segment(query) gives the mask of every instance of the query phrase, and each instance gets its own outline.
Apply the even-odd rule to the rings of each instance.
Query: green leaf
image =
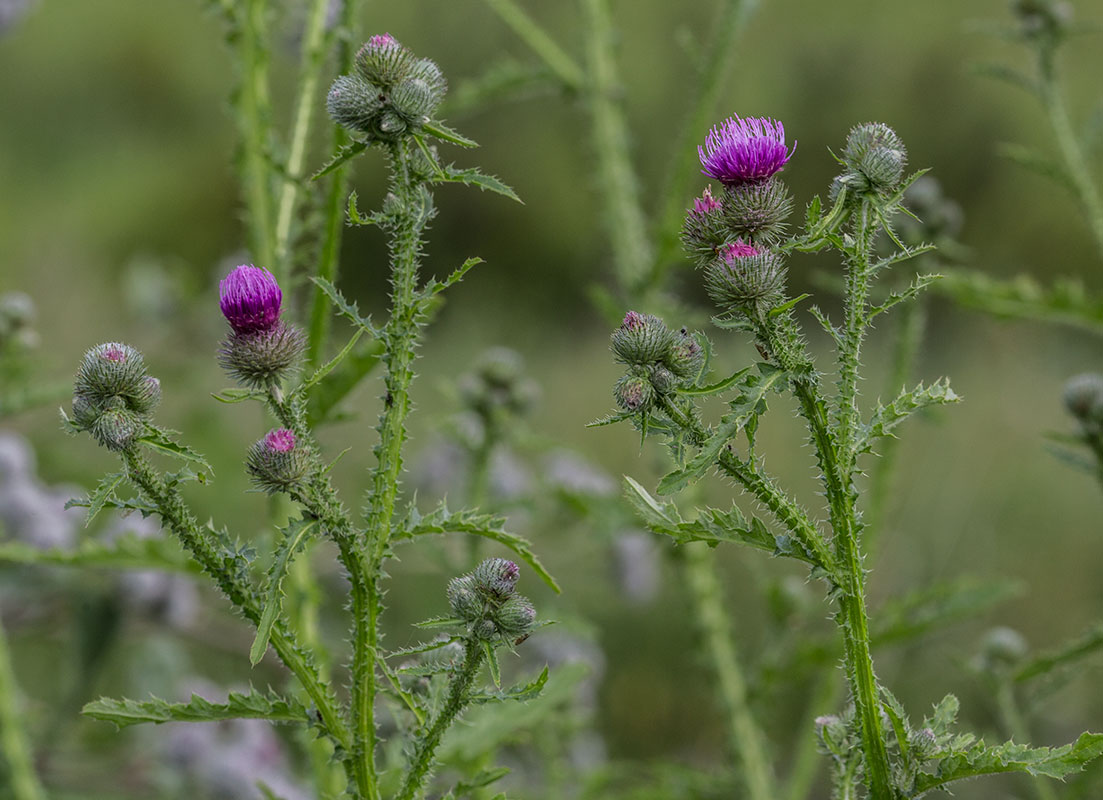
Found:
[[[337,407],[372,371],[380,362],[384,347],[381,340],[372,340],[353,350],[340,364],[313,387],[307,402],[307,410],[308,422],[313,426],[334,418]]]
[[[53,549],[41,550],[25,544],[16,542],[0,542],[0,563],[37,564],[43,565],[146,570],[150,569],[197,574],[201,572],[199,566],[184,553],[174,539],[166,537],[139,538],[132,534],[120,537],[109,544],[93,540],[83,541],[76,549]]]
[[[212,393],[211,396],[220,402],[227,404],[235,404],[251,400],[264,400],[267,396],[263,391],[234,388],[228,388],[216,393]]]
[[[445,627],[458,627],[467,624],[465,619],[458,617],[434,617],[420,622],[414,623],[416,627],[427,629]]]
[[[805,299],[812,296],[807,293],[802,293],[802,294],[789,300],[786,302],[770,310],[767,317],[775,317],[785,313],[793,308]]]
[[[736,384],[741,394],[729,404],[731,411],[723,417],[715,430],[701,446],[696,454],[683,468],[677,469],[666,475],[658,484],[657,491],[661,494],[670,494],[683,488],[702,477],[716,462],[722,450],[744,427],[751,418],[765,412],[765,397],[778,383],[787,377],[788,373],[766,364],[758,364],[758,372],[747,371]]]
[[[462,280],[468,271],[479,264],[485,263],[484,259],[477,257],[467,258],[462,265],[451,273],[443,282],[438,281],[434,278],[428,282],[422,292],[423,299],[429,299],[449,288],[456,283]]]
[[[89,524],[107,504],[115,498],[116,489],[126,478],[125,472],[107,474],[99,483],[96,488],[80,505],[88,508],[85,525]],[[66,504],[66,508],[78,505],[78,503],[70,501]]]
[[[170,432],[147,424],[145,436],[139,438],[138,441],[155,450],[169,456],[200,465],[209,474],[213,474],[213,469],[202,455],[188,447],[173,441],[170,437]]]
[[[506,767],[496,767],[479,772],[476,776],[459,782],[451,789],[451,793],[456,797],[461,797],[471,792],[476,789],[488,786],[496,782],[510,773],[510,769]]]
[[[1049,674],[1054,670],[1069,665],[1103,650],[1103,624],[1097,624],[1067,644],[1033,659],[1019,668],[1014,675],[1016,681],[1026,681]]]
[[[912,283],[902,292],[891,292],[883,302],[869,309],[867,316],[867,322],[880,314],[885,313],[898,304],[912,299],[918,296],[923,290],[942,277],[941,275],[934,273],[928,274],[918,274]]]
[[[1050,284],[1045,286],[1026,274],[1010,279],[995,278],[980,272],[956,269],[944,270],[944,278],[935,285],[934,290],[951,298],[960,305],[1005,318],[1028,319],[1086,329],[1098,334],[1103,332],[1103,297],[1089,292],[1078,278],[1059,277]]]
[[[865,453],[872,452],[873,439],[894,436],[893,430],[914,413],[926,408],[958,402],[961,398],[953,392],[946,379],[940,379],[926,388],[921,384],[912,390],[903,390],[900,395],[887,405],[878,405],[868,424],[863,425],[854,447],[855,453]]]
[[[586,428],[601,427],[612,425],[632,418],[637,415],[632,412],[615,412],[606,416],[590,422],[586,424]]]
[[[272,629],[282,609],[282,582],[295,555],[303,549],[311,537],[318,532],[320,525],[317,519],[300,519],[294,520],[282,530],[283,537],[268,574],[263,610],[257,628],[257,633],[250,651],[250,661],[253,666],[260,662],[266,652]]]
[[[472,511],[450,512],[444,502],[427,516],[421,516],[413,505],[409,509],[406,519],[394,537],[394,541],[408,540],[421,535],[455,532],[479,536],[496,541],[508,548],[533,569],[542,580],[558,594],[562,589],[532,551],[530,542],[522,537],[504,530],[505,519],[499,516]]]
[[[456,131],[444,125],[442,122],[434,120],[426,123],[421,124],[424,131],[437,138],[465,148],[475,148],[479,146],[478,143],[461,135]]]
[[[983,740],[940,759],[935,774],[920,773],[916,781],[914,793],[908,797],[918,798],[935,789],[955,781],[988,774],[1023,772],[1035,777],[1043,776],[1060,779],[1083,770],[1084,766],[1103,754],[1103,734],[1089,733],[1081,734],[1075,743],[1055,748],[1034,748],[1009,741],[999,746],[987,746]]]
[[[364,332],[362,328],[358,328],[348,342],[336,356],[325,364],[320,366],[311,376],[298,387],[296,391],[305,394],[330,373],[350,354]]]
[[[481,640],[481,644],[487,661],[492,680],[495,686],[500,688],[501,684],[501,679],[500,668],[495,648],[493,644],[486,640]]]
[[[311,180],[317,180],[343,166],[345,163],[361,153],[367,148],[368,142],[356,141],[341,147],[335,155],[320,169],[312,176]]]
[[[368,318],[360,317],[357,303],[350,303],[331,282],[321,277],[314,276],[310,279],[326,294],[339,313],[359,328],[374,338],[379,338],[380,333]]]
[[[390,659],[391,658],[406,657],[413,655],[421,654],[443,648],[457,641],[463,641],[464,637],[457,635],[436,639],[432,641],[389,652],[384,657]]]
[[[742,379],[751,368],[747,367],[737,372],[726,378],[712,384],[704,386],[697,386],[677,389],[677,393],[692,396],[707,396],[721,393]]]
[[[473,694],[470,700],[477,704],[502,701],[511,701],[526,702],[535,699],[541,695],[548,681],[549,675],[548,667],[546,665],[540,675],[531,681],[514,686],[504,692],[483,693]]]
[[[938,630],[957,620],[983,613],[1021,593],[1022,583],[1003,578],[985,579],[965,576],[952,581],[931,585],[885,603],[871,618],[871,639],[876,646],[914,639],[932,630]]]
[[[443,174],[433,177],[432,182],[437,184],[448,183],[460,183],[470,186],[477,186],[480,190],[495,192],[523,204],[523,202],[513,189],[495,177],[484,174],[478,168],[458,169],[451,164],[443,168]]]
[[[266,719],[277,722],[296,723],[308,723],[310,719],[307,709],[299,701],[281,696],[271,691],[264,695],[252,689],[248,693],[230,692],[226,703],[213,703],[194,694],[187,703],[173,703],[154,697],[146,701],[102,698],[85,705],[81,713],[92,718],[113,723],[119,728],[142,723],[191,722],[215,722],[233,719]]]

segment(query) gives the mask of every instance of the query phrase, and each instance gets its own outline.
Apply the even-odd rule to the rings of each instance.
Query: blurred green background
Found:
[[[226,104],[235,79],[218,23],[192,0],[43,0],[0,38],[0,291],[26,290],[39,306],[40,374],[64,380],[88,345],[124,340],[142,348],[166,391],[159,421],[179,430],[219,468],[217,482],[194,496],[197,507],[246,532],[254,525],[264,499],[246,494],[240,456],[265,425],[257,409],[216,404],[208,395],[226,384],[212,360],[222,326],[215,302],[217,281],[233,263],[247,262],[232,158],[236,137]],[[1071,428],[1060,403],[1061,385],[1073,373],[1103,369],[1103,341],[1089,334],[1035,324],[996,321],[934,301],[917,380],[949,375],[965,403],[905,427],[897,483],[870,589],[873,604],[928,582],[965,573],[1019,578],[1025,592],[991,614],[879,660],[879,672],[917,716],[949,690],[960,694],[967,718],[990,730],[993,710],[962,666],[987,623],[1012,624],[1036,647],[1057,644],[1103,616],[1101,501],[1096,482],[1061,465],[1048,451],[1044,434]],[[1005,140],[1052,146],[1041,114],[1027,95],[973,74],[971,64],[993,60],[1022,63],[1026,51],[976,33],[975,20],[1007,17],[1005,0],[938,2],[764,0],[741,43],[721,111],[778,117],[800,146],[785,174],[800,205],[825,189],[836,168],[827,148],[840,148],[851,124],[872,119],[892,124],[908,145],[913,166],[928,166],[964,209],[968,264],[994,275],[1080,276],[1091,289],[1103,291],[1103,268],[1075,205],[1060,189],[1000,159],[996,146]],[[426,271],[443,275],[473,254],[486,259],[452,295],[423,347],[411,447],[415,453],[453,409],[443,387],[490,345],[505,343],[521,351],[544,392],[531,426],[542,435],[578,450],[610,473],[652,480],[661,462],[626,426],[586,430],[583,424],[609,411],[616,370],[607,350],[608,327],[587,298],[591,285],[611,285],[610,251],[602,227],[588,117],[572,98],[549,95],[453,116],[449,121],[483,147],[446,155],[499,176],[518,191],[526,205],[452,186],[440,190]],[[597,722],[612,757],[717,764],[724,748],[704,669],[692,653],[685,595],[669,562],[660,599],[641,608],[618,596],[605,543],[588,540],[585,524],[540,531],[520,525],[566,588],[561,599],[536,592],[547,615],[591,619],[607,659]],[[626,106],[646,204],[653,211],[685,110],[688,83],[717,4],[622,0],[614,4]],[[483,4],[474,0],[368,0],[363,31],[389,31],[419,54],[436,58],[455,87],[506,54],[527,62],[533,57]],[[113,462],[89,441],[63,437],[52,408],[6,422],[34,442],[45,479],[90,486]],[[763,580],[801,571],[742,550],[720,550],[739,640],[752,654],[763,640]],[[784,402],[777,402],[760,436],[771,467],[814,509],[820,507],[803,433]],[[1098,663],[1057,694],[1037,730],[1038,744],[1064,742],[1085,728],[1103,729]],[[348,230],[342,258],[341,286],[372,312],[385,309],[386,265],[382,235],[368,228]],[[407,642],[410,623],[443,603],[443,583],[435,565],[410,558],[394,573],[392,645]],[[373,380],[352,403],[360,418],[326,432],[334,453],[352,443],[338,480],[352,497],[365,485],[379,385]],[[66,671],[65,644],[16,633],[16,667],[34,701],[47,707]],[[1099,34],[1073,39],[1060,60],[1075,119],[1086,120],[1100,107]],[[294,18],[282,20],[275,53],[276,109],[286,121],[297,49]],[[571,2],[524,4],[580,60],[579,9]],[[354,182],[363,210],[381,199],[382,164],[371,155],[356,162]],[[721,361],[736,368],[754,357],[746,342],[715,331]],[[790,265],[794,293],[812,290],[812,271],[835,266],[799,256]],[[208,671],[228,683],[249,679],[244,659],[219,658]],[[886,349],[875,339],[869,353],[868,397],[877,396]],[[684,298],[704,307],[697,277],[687,265],[674,278]],[[1103,20],[1103,2],[1076,2],[1079,18]],[[109,677],[95,692],[124,693],[126,681]],[[706,490],[720,504],[732,491],[718,481]],[[782,730],[794,723],[787,708],[772,723]]]

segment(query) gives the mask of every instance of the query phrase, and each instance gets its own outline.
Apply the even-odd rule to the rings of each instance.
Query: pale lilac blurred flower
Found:
[[[602,496],[608,496],[614,494],[617,488],[616,484],[610,476],[574,452],[567,450],[558,450],[548,455],[544,460],[545,479],[548,484],[556,488],[575,494]]]
[[[626,599],[635,604],[646,604],[652,602],[657,595],[660,587],[660,570],[658,550],[652,536],[640,531],[631,530],[620,532],[615,538],[613,548],[615,571],[622,592]]]
[[[25,14],[29,11],[35,0],[0,0],[0,36],[7,32],[16,25]]]
[[[194,625],[198,618],[200,609],[200,599],[198,589],[193,579],[187,576],[156,570],[133,570],[120,573],[118,583],[126,608],[135,613],[155,619],[175,628],[185,629]],[[133,535],[140,539],[148,539],[164,535],[155,519],[132,514],[125,517],[117,517],[104,534],[104,540],[111,542],[127,535]]]
[[[0,434],[0,536],[25,543],[40,549],[63,548],[71,547],[75,540],[75,530],[83,516],[82,509],[64,509],[68,499],[79,492],[63,487],[47,487],[37,478],[33,450],[25,439],[16,434]]]

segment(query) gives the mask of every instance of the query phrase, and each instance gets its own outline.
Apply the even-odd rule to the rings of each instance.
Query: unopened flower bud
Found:
[[[327,96],[327,110],[331,118],[340,125],[359,132],[369,134],[374,131],[377,118],[383,107],[382,93],[380,89],[357,76],[342,75],[338,77],[333,83]]]
[[[735,185],[726,188],[724,202],[724,217],[728,231],[746,240],[761,243],[774,243],[785,233],[786,221],[792,212],[793,204],[787,186],[775,177],[765,181]]]
[[[93,400],[102,401],[114,396],[123,395],[133,396],[142,393],[146,370],[142,356],[137,350],[124,344],[111,342],[96,346],[86,353],[78,370],[75,383],[75,392]]]
[[[430,88],[423,80],[415,78],[407,78],[396,86],[391,98],[395,112],[411,125],[419,125],[428,120],[438,104]]]
[[[682,378],[692,378],[698,375],[704,363],[704,350],[699,340],[684,327],[675,335],[675,340],[668,357],[666,364],[675,374]]]
[[[104,409],[99,402],[84,394],[75,392],[72,403],[72,418],[77,427],[86,431],[90,430],[95,421]]]
[[[246,463],[247,470],[256,485],[270,494],[288,491],[296,487],[307,473],[310,466],[310,456],[305,447],[299,443],[293,432],[287,429],[276,429],[271,431],[253,445],[249,452]]]
[[[245,385],[261,388],[277,384],[297,365],[305,346],[303,335],[296,327],[287,325],[280,320],[282,291],[269,271],[248,265],[241,265],[234,269],[220,284],[220,307],[232,330],[219,351],[219,362],[236,380]]]
[[[777,254],[738,241],[727,246],[706,272],[706,289],[714,301],[726,310],[738,309],[748,313],[760,313],[777,305],[784,295],[786,270]]]
[[[148,375],[141,383],[140,391],[130,397],[131,408],[139,414],[148,415],[159,405],[162,395],[161,385],[158,379]]]
[[[674,343],[674,336],[661,319],[652,315],[629,311],[626,315],[620,327],[615,330],[611,338],[611,346],[617,360],[623,363],[634,365],[648,365],[662,361],[667,358]]]
[[[701,197],[695,198],[692,208],[687,211],[681,233],[681,241],[686,252],[700,265],[706,264],[714,258],[720,246],[729,238],[730,234],[723,210],[723,204],[712,195],[710,187],[706,187]]]
[[[1063,396],[1065,406],[1072,415],[1082,422],[1089,422],[1103,417],[1103,375],[1092,373],[1084,373],[1069,379],[1065,385]]]
[[[369,83],[382,88],[385,91],[390,91],[397,82],[407,76],[413,57],[410,51],[388,33],[373,36],[361,47],[355,58],[356,69],[362,78]]]
[[[1060,0],[1012,0],[1012,10],[1021,20],[1023,33],[1029,37],[1054,36],[1065,32],[1073,18],[1073,8],[1071,3]]]
[[[95,439],[102,445],[113,451],[124,451],[130,449],[134,443],[143,431],[143,425],[134,413],[122,408],[110,408],[97,415],[89,430]]]
[[[666,366],[661,364],[651,366],[648,370],[650,382],[656,394],[661,395],[671,394],[680,382],[677,375],[670,369]]]
[[[531,631],[536,618],[536,611],[532,603],[523,596],[515,594],[507,599],[496,612],[494,616],[502,635],[511,638],[516,638],[526,635]]]
[[[477,590],[475,579],[472,575],[469,574],[454,578],[449,583],[447,590],[447,595],[450,608],[454,615],[469,622],[473,622],[481,618],[484,613],[484,602]]]
[[[991,670],[1001,670],[1013,666],[1022,660],[1028,652],[1027,642],[1019,632],[1011,628],[1001,626],[989,630],[984,636],[981,646],[981,655],[983,666]]]
[[[476,588],[481,592],[499,600],[503,599],[513,594],[520,572],[518,565],[514,562],[504,558],[491,558],[484,561],[478,565],[472,574]]]
[[[880,194],[885,194],[896,189],[902,179],[907,161],[907,153],[902,141],[892,128],[882,123],[867,123],[852,128],[841,158],[846,169],[841,181],[851,190],[860,193],[874,192]]]
[[[495,622],[490,619],[482,619],[473,627],[472,632],[476,638],[486,641],[490,641],[499,637],[499,631]]]
[[[614,388],[614,398],[617,404],[622,410],[633,413],[642,413],[649,409],[654,400],[655,391],[648,377],[629,373],[619,379]]]

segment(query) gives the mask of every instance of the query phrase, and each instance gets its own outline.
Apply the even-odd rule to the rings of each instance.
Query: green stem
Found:
[[[777,795],[762,732],[749,707],[746,685],[724,604],[723,592],[710,549],[703,542],[684,546],[685,574],[694,604],[696,624],[700,627],[712,666],[715,671],[720,696],[726,712],[730,747],[741,768],[748,800],[776,800]]]
[[[326,55],[325,21],[330,0],[314,0],[307,19],[302,47],[302,66],[293,116],[294,120],[276,216],[273,253],[273,269],[286,278],[293,271],[289,255],[292,223],[303,180],[303,167],[314,111],[318,103],[318,87]]]
[[[511,0],[484,0],[487,4],[512,31],[540,57],[555,76],[568,90],[577,91],[581,88],[585,80],[582,71],[570,56],[521,8]]]
[[[6,634],[0,624],[0,749],[7,767],[8,796],[15,800],[45,800],[46,796],[36,774],[31,750],[23,725],[23,716],[17,706],[18,690]]]
[[[750,19],[760,5],[760,0],[726,0],[713,27],[715,31],[698,78],[692,83],[698,95],[671,151],[675,153],[665,186],[660,196],[664,198],[664,205],[657,226],[657,253],[647,282],[648,288],[657,288],[676,257],[680,246],[679,235],[688,200],[686,196],[692,179],[699,179],[695,143],[702,139],[709,128],[728,76],[732,72],[738,51],[738,42]]]
[[[274,259],[274,245],[271,197],[270,135],[271,131],[271,111],[268,84],[267,19],[268,3],[264,0],[245,0],[244,10],[241,16],[241,35],[240,42],[242,82],[239,92],[239,111],[242,130],[242,182],[245,189],[250,228],[251,248],[256,261],[272,270],[279,281],[285,279]]]
[[[1012,679],[1000,679],[996,692],[996,697],[999,714],[1007,735],[1021,744],[1029,744],[1031,739],[1028,726],[1023,716],[1015,695],[1014,684]],[[1036,779],[1029,782],[1038,800],[1057,800],[1057,795],[1052,786],[1043,780]]]
[[[1055,43],[1043,42],[1038,51],[1040,80],[1039,85],[1042,101],[1045,108],[1070,180],[1089,224],[1099,252],[1103,257],[1103,200],[1097,187],[1093,181],[1087,160],[1072,126],[1057,80]]]
[[[822,761],[818,753],[819,743],[818,738],[810,728],[803,729],[795,746],[795,751],[785,793],[785,800],[805,800],[809,797]],[[800,719],[812,719],[829,712],[837,706],[839,692],[841,685],[834,670],[822,670],[818,675],[806,712]]]
[[[653,258],[638,182],[631,161],[627,125],[620,97],[622,91],[613,54],[615,39],[607,0],[581,0],[586,19],[585,25],[587,64],[589,74],[588,99],[593,121],[593,142],[598,161],[598,183],[603,193],[618,285],[631,297],[635,297],[646,280]]]
[[[164,525],[172,531],[205,572],[212,577],[224,593],[249,621],[256,625],[261,617],[259,601],[252,587],[243,583],[239,575],[228,566],[227,560],[203,532],[176,489],[170,489],[136,450],[129,450],[122,453],[129,478],[161,515]],[[297,679],[316,707],[324,728],[338,746],[346,751],[352,746],[352,738],[338,709],[339,705],[330,686],[322,680],[310,656],[303,651],[281,623],[272,629],[270,643],[281,660]],[[352,766],[346,761],[346,769],[352,777]]]
[[[340,250],[345,220],[345,213],[348,190],[347,164],[339,167],[330,175],[324,210],[325,219],[321,252],[318,259],[317,276],[336,285]],[[329,298],[322,289],[316,286],[313,291],[308,329],[307,361],[313,369],[319,366],[324,358],[331,322],[331,308]],[[351,72],[354,59],[354,24],[360,0],[344,0],[340,22],[336,30],[345,34],[339,37],[338,58],[338,70],[342,75]],[[334,154],[350,141],[343,127],[333,124],[332,146]]]
[[[402,787],[395,800],[412,800],[419,795],[432,767],[436,750],[443,735],[468,703],[470,688],[479,671],[484,654],[481,643],[470,637],[465,643],[465,659],[459,671],[453,675],[447,699],[425,734],[419,737],[413,757]]]

